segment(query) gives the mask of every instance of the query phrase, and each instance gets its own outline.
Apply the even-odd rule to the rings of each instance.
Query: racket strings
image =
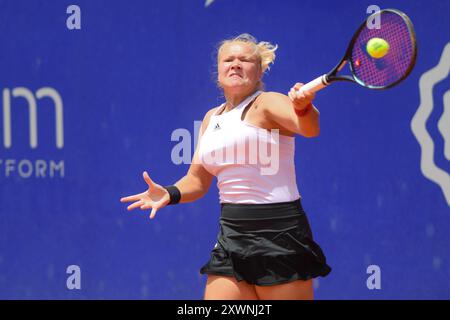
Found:
[[[415,45],[414,40],[406,22],[400,15],[392,12],[386,12],[381,14],[381,25],[379,29],[371,29],[364,27],[355,42],[353,47],[351,60],[354,74],[359,81],[366,86],[381,87],[388,86],[398,81],[407,75],[410,70],[411,64],[414,59],[415,53]],[[389,50],[385,56],[377,59],[370,56],[366,50],[367,41],[375,37],[385,39],[389,45]]]

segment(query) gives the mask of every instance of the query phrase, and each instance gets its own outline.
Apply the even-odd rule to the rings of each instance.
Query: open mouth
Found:
[[[236,76],[240,78],[241,78],[243,77],[239,74],[234,73],[232,74],[228,77],[232,77]]]

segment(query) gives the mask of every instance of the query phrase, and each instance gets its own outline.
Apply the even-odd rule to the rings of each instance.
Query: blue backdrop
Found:
[[[154,220],[148,220],[148,212],[128,212],[120,197],[146,190],[141,174],[146,169],[154,181],[163,185],[174,183],[188,171],[189,163],[176,164],[172,152],[179,143],[193,144],[196,124],[208,110],[224,100],[216,86],[214,49],[220,40],[246,32],[279,45],[276,62],[265,77],[267,90],[286,93],[296,81],[306,82],[327,71],[340,59],[354,31],[367,16],[366,9],[373,1],[303,1],[221,0],[171,0],[95,1],[1,0],[0,5],[0,82],[2,93],[0,118],[0,299],[201,299],[206,278],[198,273],[215,243],[219,216],[218,192],[214,182],[208,194],[197,202],[163,208]],[[316,299],[450,299],[450,136],[449,55],[443,51],[450,42],[450,1],[376,1],[382,8],[396,7],[409,15],[416,29],[419,51],[416,67],[405,82],[388,91],[372,91],[345,83],[336,84],[317,95],[316,103],[321,113],[321,135],[315,139],[296,137],[297,183],[317,241],[322,247],[333,270],[330,275],[315,282]],[[77,4],[81,14],[81,29],[69,29],[67,7]],[[367,285],[370,265],[377,265],[381,273],[381,288],[370,290]],[[81,289],[68,289],[68,266],[79,266]],[[185,134],[180,138],[171,135],[178,132]]]

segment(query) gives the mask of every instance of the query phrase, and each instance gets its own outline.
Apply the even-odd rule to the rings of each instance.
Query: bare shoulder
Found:
[[[209,122],[210,117],[220,108],[221,108],[222,105],[215,107],[207,111],[204,117],[203,121],[205,122]]]
[[[262,108],[262,110],[266,111],[275,110],[281,108],[285,106],[290,106],[291,104],[290,98],[288,96],[281,93],[275,92],[265,92],[261,94],[260,100],[259,102]]]
[[[206,129],[209,123],[211,117],[218,109],[222,107],[222,105],[215,107],[209,110],[208,110],[203,119],[202,126],[202,132]]]
[[[262,127],[266,129],[280,129],[280,134],[293,137],[294,133],[291,128],[285,126],[285,122],[286,114],[289,114],[290,111],[291,101],[289,97],[283,94],[276,92],[263,92],[258,98],[257,104],[261,107],[259,113],[262,119],[258,126]]]
[[[221,105],[214,107],[207,111],[207,113],[205,115],[205,120],[208,116],[208,118],[213,114],[219,109],[223,106]]]
[[[261,94],[261,98],[260,100],[261,102],[266,104],[281,103],[285,103],[290,101],[290,100],[288,96],[278,92],[264,92]]]

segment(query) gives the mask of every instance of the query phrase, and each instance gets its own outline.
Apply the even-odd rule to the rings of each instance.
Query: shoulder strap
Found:
[[[217,115],[222,113],[224,109],[225,103],[224,103],[220,105],[214,113],[213,115],[215,115],[213,116]],[[220,113],[219,112],[220,110]]]
[[[262,92],[263,91],[257,91],[252,95],[247,98],[239,107],[238,105],[238,114],[242,121],[242,114],[247,110],[249,106],[251,106],[258,97]]]

